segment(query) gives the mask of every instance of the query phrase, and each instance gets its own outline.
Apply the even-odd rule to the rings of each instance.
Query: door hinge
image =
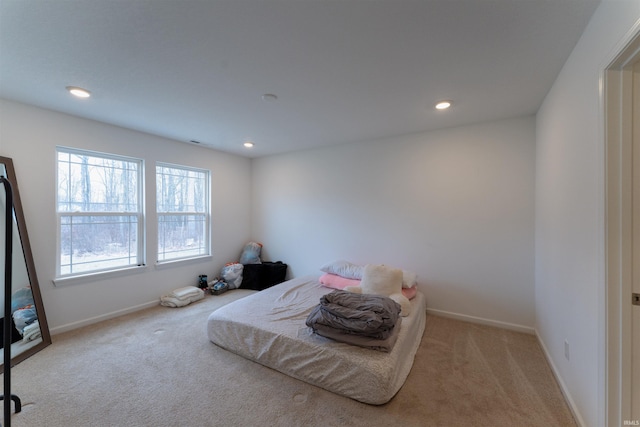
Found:
[[[632,304],[635,305],[640,305],[640,293],[632,293]]]

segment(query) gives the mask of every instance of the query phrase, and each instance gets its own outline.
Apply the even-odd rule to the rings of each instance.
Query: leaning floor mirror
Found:
[[[51,344],[51,340],[33,260],[19,194],[17,181],[12,159],[0,156],[0,175],[8,180],[11,185],[13,196],[13,226],[12,237],[13,243],[11,269],[11,313],[5,313],[4,292],[0,292],[0,344],[3,348],[4,339],[3,328],[4,322],[12,322],[11,345],[11,366],[16,364]],[[2,283],[0,290],[4,290],[5,280],[5,250],[4,243],[7,236],[5,231],[7,196],[3,186],[0,190],[0,234],[0,261],[0,276]]]

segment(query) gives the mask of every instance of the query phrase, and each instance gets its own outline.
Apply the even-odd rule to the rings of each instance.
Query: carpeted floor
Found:
[[[301,382],[228,352],[209,342],[206,333],[206,318],[216,308],[252,291],[235,290],[219,296],[208,296],[203,300],[183,308],[156,307],[55,336],[52,345],[12,369],[12,392],[22,399],[23,411],[11,417],[14,427],[137,426],[391,426],[572,426],[576,425],[534,336],[430,315],[413,368],[404,386],[390,402],[381,406],[366,405]]]

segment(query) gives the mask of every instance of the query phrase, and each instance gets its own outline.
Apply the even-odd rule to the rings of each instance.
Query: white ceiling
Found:
[[[1,0],[0,5],[0,97],[187,142],[193,139],[213,148],[252,157],[335,144],[376,139],[535,113],[598,4],[598,0],[201,0]],[[68,84],[89,89],[93,96],[87,100],[76,100],[65,91]],[[443,113],[432,107],[440,99],[453,99],[453,108]],[[260,98],[267,93],[277,94],[277,102],[265,102]],[[257,144],[249,151],[241,146],[248,138]]]

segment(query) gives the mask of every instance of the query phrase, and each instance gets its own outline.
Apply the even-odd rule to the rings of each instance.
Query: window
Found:
[[[144,264],[144,221],[142,205],[143,171],[143,160],[87,151],[58,147],[57,152],[57,193],[58,244],[57,273],[58,277],[64,277],[120,269]]]
[[[210,255],[209,187],[210,175],[209,171],[181,166],[165,164],[157,164],[156,169],[156,180],[158,231],[158,262],[162,262]]]

